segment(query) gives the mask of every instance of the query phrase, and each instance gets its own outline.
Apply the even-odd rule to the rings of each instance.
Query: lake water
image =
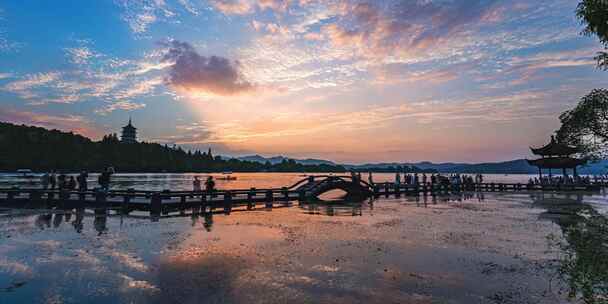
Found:
[[[585,229],[584,240],[597,236],[598,242],[581,242],[580,234],[570,233],[572,227],[603,228],[608,205],[604,192],[592,193],[472,193],[442,197],[422,196],[377,199],[372,201],[306,204],[293,203],[289,206],[212,215],[190,214],[152,221],[143,213],[134,212],[126,217],[106,210],[0,210],[0,303],[571,303],[582,302],[580,293],[576,299],[568,299],[569,285],[578,286],[575,277],[592,278],[594,284],[607,284],[603,270],[608,259],[605,235],[588,234],[594,229]],[[155,190],[191,188],[192,174],[121,174],[114,177],[114,187]],[[237,181],[218,181],[218,188],[278,187],[290,185],[302,178],[301,174],[256,173],[252,174],[235,174]],[[567,250],[574,250],[580,259],[592,256],[586,265],[599,265],[584,270],[594,272],[580,277],[580,268],[564,268]],[[0,187],[14,185],[35,187],[34,183],[6,176],[0,179]],[[528,176],[485,176],[488,181],[526,181]],[[377,181],[392,180],[393,174],[374,175]],[[558,241],[573,245],[566,248],[555,245]],[[606,296],[600,288],[593,297]],[[558,276],[559,270],[565,270],[566,276]]]

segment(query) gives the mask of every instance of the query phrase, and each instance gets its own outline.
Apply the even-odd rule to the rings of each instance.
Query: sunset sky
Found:
[[[131,115],[142,140],[182,145],[187,148],[213,149],[222,155],[283,155],[300,158],[310,157],[350,163],[390,161],[458,161],[473,162],[507,160],[529,156],[529,146],[541,146],[559,125],[558,115],[573,105],[593,88],[605,87],[608,74],[595,68],[594,53],[602,49],[595,37],[580,36],[581,26],[573,13],[578,1],[570,0],[435,0],[371,1],[323,0],[146,0],[53,1],[7,0],[0,2],[0,120],[74,131],[98,139],[106,133],[119,132]]]

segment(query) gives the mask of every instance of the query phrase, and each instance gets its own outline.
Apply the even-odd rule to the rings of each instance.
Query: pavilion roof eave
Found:
[[[544,158],[533,160],[527,160],[530,165],[538,167],[542,169],[551,169],[574,168],[586,164],[587,160],[585,159],[581,159],[566,157],[554,157],[550,158]]]
[[[580,149],[561,143],[557,142],[557,140],[552,136],[550,143],[540,148],[534,148],[530,147],[532,153],[536,155],[547,156],[564,156],[576,154],[580,152]]]

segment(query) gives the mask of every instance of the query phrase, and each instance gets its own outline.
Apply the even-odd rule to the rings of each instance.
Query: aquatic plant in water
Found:
[[[558,269],[560,277],[569,288],[569,297],[574,298],[580,298],[584,303],[595,304],[608,303],[608,219],[590,207],[579,211],[576,222],[570,225],[562,226],[564,240],[553,243],[564,253],[560,259]]]

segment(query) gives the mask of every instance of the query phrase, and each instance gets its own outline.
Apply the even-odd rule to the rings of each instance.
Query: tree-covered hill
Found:
[[[0,171],[12,171],[22,168],[26,168],[38,171],[63,170],[70,171],[84,170],[99,171],[106,167],[113,166],[119,172],[217,172],[225,171],[246,172],[266,171],[273,172],[345,172],[344,166],[322,164],[316,165],[307,165],[299,164],[292,160],[285,160],[277,164],[252,162],[233,159],[226,160],[218,156],[213,156],[210,150],[206,152],[196,151],[186,151],[179,147],[171,147],[154,143],[125,144],[120,142],[115,134],[107,135],[100,141],[96,142],[80,135],[37,127],[13,124],[0,122]]]

